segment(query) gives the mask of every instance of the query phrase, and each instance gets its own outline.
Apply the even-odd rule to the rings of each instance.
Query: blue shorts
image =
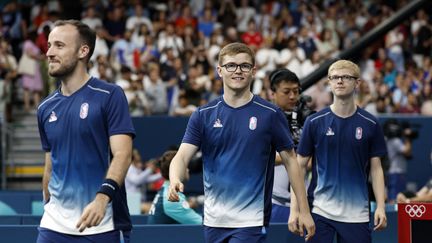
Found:
[[[334,237],[336,233],[337,236],[337,243],[371,243],[371,229],[369,223],[350,223],[340,222],[328,219],[319,215],[312,213],[313,218],[315,222],[316,228],[316,233],[307,243],[333,243]]]
[[[262,226],[253,227],[235,228],[226,228],[212,227],[204,226],[204,237],[206,243],[245,243],[243,242],[252,243],[264,243],[267,235],[267,228]]]
[[[125,232],[117,230],[115,230],[103,233],[90,235],[79,235],[81,236],[75,235],[65,234],[53,231],[49,229],[38,227],[39,234],[36,243],[60,243],[58,242],[65,243],[103,243],[107,242],[120,243],[130,243],[130,231]]]
[[[288,221],[289,216],[290,212],[290,207],[278,205],[273,203],[272,205],[272,209],[270,221],[272,223],[287,223]]]

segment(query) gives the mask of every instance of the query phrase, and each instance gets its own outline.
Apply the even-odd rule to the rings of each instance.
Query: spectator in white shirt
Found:
[[[140,28],[141,25],[144,24],[146,25],[150,32],[153,32],[153,26],[151,21],[148,17],[144,16],[144,10],[142,5],[140,4],[136,4],[134,8],[134,15],[131,16],[127,18],[126,24],[126,28],[129,29],[134,30]]]

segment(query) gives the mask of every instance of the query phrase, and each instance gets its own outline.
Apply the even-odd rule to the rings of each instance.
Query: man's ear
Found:
[[[363,80],[359,79],[358,79],[354,82],[356,82],[355,86],[355,90],[358,91],[360,87],[360,85]]]
[[[82,59],[86,57],[87,57],[88,53],[89,55],[90,47],[89,49],[88,45],[82,45],[79,50],[79,58]]]
[[[217,72],[219,77],[222,77],[221,71],[222,71],[220,66],[218,65],[216,68]]]

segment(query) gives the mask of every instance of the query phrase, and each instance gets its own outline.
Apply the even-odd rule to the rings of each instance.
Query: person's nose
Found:
[[[47,55],[45,56],[49,58],[53,56],[53,48],[51,47],[49,47],[45,55]]]
[[[341,84],[345,82],[343,80],[342,77],[339,77],[337,80],[337,84]]]
[[[244,72],[241,71],[240,65],[239,67],[238,65],[235,71],[236,74],[240,74]]]

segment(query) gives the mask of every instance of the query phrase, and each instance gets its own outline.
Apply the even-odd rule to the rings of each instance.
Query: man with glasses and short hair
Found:
[[[309,242],[332,243],[335,233],[339,243],[371,243],[371,235],[368,190],[368,180],[370,175],[372,181],[372,185],[377,204],[377,208],[374,215],[374,230],[384,229],[386,226],[384,176],[380,158],[386,154],[386,146],[383,133],[380,125],[375,117],[355,105],[355,91],[361,82],[359,67],[351,61],[345,60],[338,60],[330,66],[328,72],[328,79],[334,100],[332,105],[308,117],[304,125],[298,149],[298,161],[304,172],[309,159],[313,156],[312,169],[313,173],[312,180],[308,189],[308,198],[311,199],[312,213],[316,226],[316,235]],[[291,212],[288,226],[297,229],[298,211],[294,194],[292,192]]]
[[[310,239],[314,233],[315,227],[309,211],[304,185],[297,162],[293,144],[286,119],[280,108],[251,93],[250,86],[256,71],[253,51],[243,43],[232,43],[225,46],[219,54],[217,72],[223,81],[224,93],[221,97],[200,108],[191,116],[181,145],[171,164],[170,171],[170,177],[169,200],[175,201],[179,200],[178,192],[184,191],[183,176],[190,160],[197,150],[201,148],[203,161],[205,198],[204,207],[204,233],[206,242],[227,242],[231,243],[246,242],[265,242],[266,233],[271,213],[271,199],[274,169],[275,151],[279,152],[290,177],[293,189],[299,196],[299,221],[300,235],[304,236],[304,230],[306,230],[306,239]]]

